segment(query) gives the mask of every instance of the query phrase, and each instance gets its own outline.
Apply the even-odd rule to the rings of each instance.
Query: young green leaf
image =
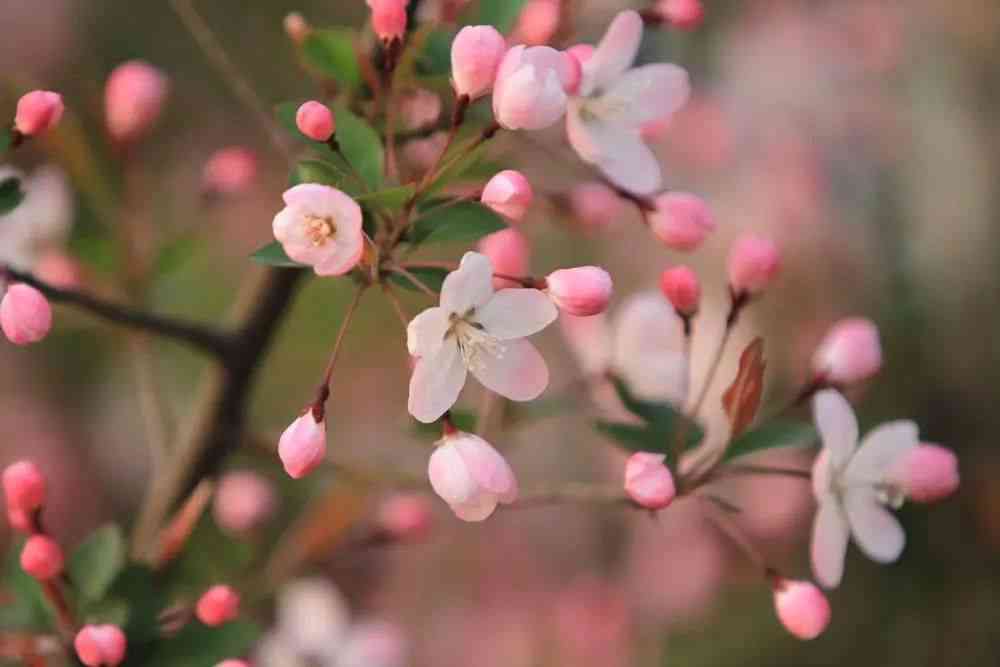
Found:
[[[367,122],[354,114],[344,106],[338,106],[335,111],[337,124],[336,138],[345,157],[371,189],[376,190],[382,186],[384,166],[384,149],[379,135]]]
[[[324,75],[336,80],[348,88],[356,88],[363,82],[354,43],[355,31],[344,28],[312,30],[302,44],[301,49],[306,62]]]
[[[449,272],[445,269],[441,268],[412,268],[407,270],[429,288],[436,291],[440,291],[445,278]],[[411,282],[406,276],[398,273],[393,273],[388,276],[393,283],[408,290],[421,291],[418,287]]]
[[[274,241],[264,246],[251,255],[250,258],[257,263],[280,268],[301,268],[305,266],[289,258],[280,243]]]
[[[477,10],[468,23],[475,25],[493,25],[502,33],[507,33],[513,28],[527,0],[480,0],[477,4]]]
[[[634,396],[623,381],[619,378],[611,378],[620,399],[627,410],[642,419],[644,423],[639,425],[598,422],[596,426],[600,431],[613,438],[628,449],[635,451],[646,451],[671,455],[673,446],[677,439],[683,437],[685,448],[696,446],[704,437],[703,429],[671,404],[646,401]]]
[[[372,206],[393,211],[401,209],[414,195],[415,189],[413,185],[405,185],[397,187],[384,189],[376,192],[361,194],[354,198],[361,205],[365,207]]]
[[[597,421],[594,428],[615,440],[622,446],[630,451],[639,451],[659,453],[669,453],[669,443],[666,437],[645,425],[627,424],[602,421]]]
[[[246,654],[259,636],[259,628],[254,624],[246,621],[236,620],[217,627],[208,627],[196,621],[189,622],[175,635],[156,643],[152,650],[152,655],[143,662],[144,667],[212,667],[225,659]]]
[[[420,73],[430,77],[450,74],[451,68],[451,61],[450,57],[451,47],[456,31],[448,29],[437,29],[430,33],[424,43],[422,52],[417,60],[417,67]]]
[[[755,429],[748,431],[731,443],[722,461],[729,461],[740,457],[774,448],[785,447],[806,447],[811,446],[815,443],[818,436],[814,426],[808,422],[793,420],[774,420]]]
[[[415,221],[406,240],[415,245],[426,242],[445,242],[452,241],[473,242],[488,234],[501,230],[507,226],[502,217],[478,202],[469,201],[432,209]]]
[[[5,215],[17,207],[23,200],[25,196],[19,179],[15,177],[10,177],[0,181],[0,216]]]
[[[110,524],[100,528],[90,535],[71,555],[68,566],[68,573],[75,589],[84,600],[94,601],[102,599],[126,563],[126,545],[121,529],[116,525]]]
[[[341,189],[347,179],[343,171],[332,163],[320,160],[302,160],[295,165],[290,176],[290,183],[295,186],[304,183],[315,183],[332,186]]]

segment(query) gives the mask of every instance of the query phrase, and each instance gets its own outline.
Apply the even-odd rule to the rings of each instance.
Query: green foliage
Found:
[[[449,271],[442,268],[412,268],[407,271],[418,278],[421,282],[432,290],[439,291]],[[420,291],[420,289],[404,276],[397,273],[392,273],[389,277],[390,281],[399,286],[412,291]]]
[[[13,133],[8,130],[6,131],[0,131],[0,155],[6,152],[11,146],[13,142]]]
[[[356,197],[356,201],[361,205],[366,208],[371,206],[392,211],[400,210],[414,195],[415,191],[414,185],[403,185],[403,186],[388,188],[371,193],[361,194]]]
[[[233,621],[218,627],[208,627],[195,620],[189,623],[176,635],[156,643],[149,656],[140,663],[130,659],[126,664],[147,667],[212,667],[225,659],[246,654],[260,634],[259,629],[255,624],[244,621]]]
[[[105,605],[110,603],[110,607],[97,607],[90,611],[86,620],[93,622],[110,622],[114,620],[122,626],[131,643],[149,641],[158,637],[160,631],[159,616],[168,604],[163,583],[149,567],[136,564],[130,564],[120,571],[109,590],[105,599]],[[123,617],[115,619],[107,615],[109,608],[115,614],[118,607],[124,610]]]
[[[258,263],[274,267],[285,268],[301,268],[305,266],[289,258],[280,243],[274,241],[264,246],[251,255],[251,260]]]
[[[20,566],[19,555],[24,541],[20,541],[8,549],[4,572],[3,588],[9,595],[10,599],[0,606],[0,628],[15,630],[36,630],[43,631],[51,629],[55,621],[54,611],[50,607],[38,582],[23,571]]]
[[[15,209],[23,200],[25,196],[19,179],[14,177],[10,177],[0,181],[0,216],[5,215]]]
[[[421,74],[430,77],[449,75],[451,70],[450,52],[452,43],[456,34],[454,30],[441,28],[431,31],[424,43],[423,49],[417,61],[417,65]]]
[[[477,415],[473,411],[455,409],[450,411],[451,422],[458,430],[473,433],[475,432],[478,419]],[[442,427],[440,422],[432,422],[428,424],[414,421],[414,429],[417,433],[440,437],[442,432]]]
[[[347,176],[341,168],[329,162],[322,160],[311,159],[298,162],[292,169],[289,180],[291,186],[307,183],[316,183],[331,186],[346,191]]]
[[[775,420],[743,434],[732,443],[727,450],[723,460],[727,461],[751,454],[779,447],[807,447],[812,445],[818,436],[814,426],[808,422],[793,420]]]
[[[480,0],[475,5],[476,9],[469,23],[473,25],[493,25],[502,33],[507,33],[513,28],[527,0]]]
[[[413,224],[407,236],[407,241],[415,245],[426,242],[449,242],[454,241],[473,242],[486,235],[505,228],[506,224],[501,216],[479,202],[468,201],[455,204],[446,204],[426,210]]]
[[[378,133],[365,121],[354,114],[344,106],[338,106],[335,111],[337,125],[336,138],[343,154],[362,179],[371,189],[376,190],[382,186],[384,169],[384,148]]]
[[[201,241],[194,235],[182,235],[164,244],[157,253],[153,267],[153,276],[162,277],[173,273],[182,268],[193,258],[200,246]]]
[[[117,525],[109,524],[95,531],[72,553],[68,565],[68,573],[75,590],[82,600],[96,601],[103,598],[126,562],[126,544],[121,530]]]
[[[290,135],[303,142],[307,142],[313,144],[317,144],[313,140],[307,137],[299,131],[296,122],[296,115],[301,102],[292,101],[288,101],[277,104],[274,108],[275,117],[278,122]]]
[[[301,51],[306,62],[324,75],[336,80],[344,86],[350,88],[356,88],[363,82],[354,44],[355,31],[347,28],[332,28],[312,31],[302,44]]]
[[[613,378],[614,385],[621,402],[627,410],[641,419],[643,424],[626,424],[598,421],[595,426],[598,430],[612,438],[629,451],[646,451],[670,455],[672,447],[677,438],[683,437],[685,447],[694,447],[704,438],[704,431],[698,424],[686,416],[670,403],[649,402],[635,397],[620,378]]]

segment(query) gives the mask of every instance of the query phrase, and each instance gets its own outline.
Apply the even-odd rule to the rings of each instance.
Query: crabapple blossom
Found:
[[[512,130],[540,130],[555,124],[566,112],[567,98],[565,87],[570,81],[573,72],[568,56],[547,46],[527,47],[519,44],[508,51],[500,64],[494,85],[493,104],[495,120],[502,127]]]
[[[481,202],[499,214],[513,221],[519,221],[523,219],[534,198],[534,194],[531,184],[522,173],[514,170],[504,170],[493,176],[487,183],[481,196]]]
[[[625,467],[625,491],[634,502],[647,509],[658,510],[667,507],[673,500],[676,494],[676,489],[672,474],[665,464],[665,455],[646,452],[636,452],[629,457]]]
[[[590,228],[602,228],[610,225],[624,214],[625,206],[624,202],[619,195],[603,183],[594,181],[581,183],[574,186],[570,192],[569,199],[570,209],[575,218]]]
[[[402,99],[400,111],[403,124],[407,129],[416,130],[428,127],[437,122],[440,117],[442,109],[441,97],[431,91],[424,89],[417,89]]]
[[[334,114],[327,106],[317,101],[311,100],[300,105],[296,113],[296,126],[303,135],[315,141],[322,142],[328,141],[335,131],[336,127]]]
[[[77,634],[74,640],[74,647],[78,657],[87,667],[113,667],[120,664],[124,660],[127,646],[127,640],[125,634],[117,625],[86,625]]]
[[[882,353],[878,328],[871,320],[856,317],[842,320],[836,323],[826,335],[813,356],[812,363],[813,371],[817,378],[836,384],[849,385],[869,378],[880,370],[882,363]]]
[[[560,310],[576,316],[592,316],[605,311],[611,298],[613,287],[611,276],[602,267],[586,266],[554,271],[546,277],[547,292]]]
[[[17,103],[13,128],[23,136],[33,136],[41,134],[55,127],[59,122],[64,112],[64,105],[61,95],[50,91],[36,90],[23,95]]]
[[[229,586],[217,585],[208,589],[199,599],[195,608],[195,614],[199,621],[208,626],[219,626],[236,618],[239,614],[240,595]]]
[[[326,427],[325,420],[318,420],[313,409],[309,409],[292,423],[282,434],[279,440],[278,453],[287,474],[294,479],[300,479],[320,465],[325,458],[327,445]]]
[[[456,36],[452,43],[451,55],[452,73],[452,82],[457,96],[468,96],[469,100],[474,100],[488,93],[493,86],[502,59],[506,50],[506,43],[503,35],[491,25],[465,26]]]
[[[2,483],[8,510],[17,510],[25,512],[32,512],[40,508],[44,504],[46,496],[46,480],[44,475],[36,464],[32,461],[22,460],[9,465],[5,468],[2,474]]]
[[[250,663],[246,661],[237,659],[228,659],[218,663],[217,663],[215,667],[251,667]]]
[[[204,192],[228,195],[238,194],[245,191],[251,187],[257,175],[257,156],[252,150],[241,146],[233,146],[218,150],[210,156],[203,168],[202,175],[202,188]]]
[[[274,629],[262,638],[255,652],[254,662],[259,665],[298,665],[308,661],[323,666],[337,665],[340,649],[350,630],[350,618],[347,603],[340,591],[326,579],[315,578],[297,580],[285,586],[279,591],[276,602],[276,624]]]
[[[681,404],[687,397],[689,380],[689,357],[685,350],[682,320],[659,292],[651,291],[634,295],[622,305],[615,316],[612,349],[612,366],[638,398]]]
[[[430,532],[432,520],[431,509],[425,496],[417,494],[401,494],[392,495],[382,503],[378,511],[377,522],[380,528],[385,531],[394,539],[409,542],[420,541]]]
[[[805,640],[812,640],[821,635],[829,624],[831,613],[829,602],[820,589],[809,581],[796,581],[777,578],[774,583],[774,604],[777,617],[783,626],[795,637]]]
[[[561,0],[529,0],[520,13],[512,37],[512,41],[532,46],[543,45],[549,42],[558,30],[561,17]]]
[[[512,227],[508,227],[483,237],[477,244],[477,249],[489,259],[494,269],[495,273],[515,277],[521,277],[528,274],[531,247],[527,239],[521,231]],[[493,284],[495,289],[501,289],[507,287],[520,287],[520,284],[510,279],[494,277]]]
[[[915,502],[924,503],[936,502],[949,496],[957,490],[960,483],[957,458],[951,450],[932,444],[922,444],[904,453],[889,473],[890,483],[901,490],[907,498]]]
[[[26,284],[17,283],[9,286],[0,303],[0,326],[8,340],[15,345],[27,345],[39,342],[47,336],[52,326],[52,309],[46,297],[38,290]]]
[[[239,535],[249,532],[267,520],[274,512],[277,502],[274,490],[269,481],[255,472],[246,470],[226,473],[220,480],[214,496],[213,513],[217,524],[226,533]]]
[[[704,9],[700,0],[659,0],[656,6],[656,11],[672,26],[686,30],[691,30],[698,27],[704,21]]]
[[[781,268],[781,255],[777,246],[768,239],[750,234],[737,238],[729,252],[727,262],[729,283],[733,293],[740,294],[753,295],[762,291],[775,279]]]
[[[643,141],[640,130],[646,123],[672,113],[685,104],[690,92],[689,76],[685,70],[673,64],[653,64],[630,69],[637,54],[642,36],[643,23],[638,13],[630,10],[618,14],[594,52],[582,65],[582,77],[577,95],[570,100],[567,109],[567,133],[571,144],[582,160],[598,167],[607,178],[618,187],[638,195],[649,195],[659,190],[662,184],[661,170],[655,155]]]
[[[660,285],[661,291],[677,312],[684,316],[690,317],[696,314],[699,308],[701,293],[700,283],[696,273],[687,266],[678,266],[666,270],[661,274]]]
[[[105,92],[105,104],[106,124],[109,135],[116,141],[122,143],[132,143],[147,133],[157,121],[160,115],[169,90],[169,81],[161,71],[148,63],[136,59],[117,66],[110,75],[106,83]]]
[[[680,192],[669,192],[655,198],[655,211],[648,214],[650,228],[654,235],[668,247],[680,251],[691,251],[697,249],[716,228],[716,223],[708,206],[704,200],[694,195]]]
[[[360,206],[346,194],[332,187],[319,184],[306,183],[295,186],[284,192],[283,197],[286,207],[275,216],[273,226],[274,235],[292,260],[312,266],[316,274],[322,276],[341,275],[351,270],[361,259],[364,247],[363,218]]]
[[[36,579],[45,581],[55,578],[62,573],[64,565],[64,557],[61,547],[51,538],[45,535],[36,534],[29,537],[23,546],[20,558],[21,567],[26,573]]]
[[[460,519],[472,522],[483,521],[493,513],[499,503],[509,504],[515,501],[518,494],[518,483],[511,468],[503,456],[486,441],[475,435],[463,432],[456,432],[445,435],[437,444],[437,448],[431,456],[428,465],[428,476],[434,490],[452,509]]]
[[[504,289],[495,292],[493,286],[493,268],[489,259],[480,253],[469,252],[464,255],[459,267],[445,278],[440,295],[440,306],[426,309],[410,322],[406,333],[409,353],[418,358],[411,378],[409,392],[409,411],[419,422],[430,423],[439,418],[454,405],[470,371],[488,389],[514,401],[528,401],[538,397],[548,384],[548,368],[536,348],[524,338],[542,330],[557,318],[558,312],[551,300],[541,291],[534,289]]]
[[[372,9],[372,27],[374,31],[383,42],[387,43],[397,40],[401,40],[406,31],[407,23],[407,6],[410,0],[366,0],[367,5]]]

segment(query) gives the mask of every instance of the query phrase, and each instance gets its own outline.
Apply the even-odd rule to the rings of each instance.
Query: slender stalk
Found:
[[[394,310],[402,326],[405,335],[408,329],[408,324],[411,318],[407,314],[393,288],[387,283],[382,283],[382,289]]]
[[[764,475],[787,476],[811,481],[812,475],[811,471],[797,468],[789,468],[777,466],[769,466],[749,464],[729,464],[722,467],[717,471],[716,476],[719,477],[729,474]]]
[[[498,506],[505,509],[520,509],[565,503],[600,504],[620,505],[624,507],[632,506],[631,500],[627,497],[621,487],[606,485],[598,485],[575,482],[571,482],[551,487],[540,487],[521,494],[518,500],[512,504]]]
[[[766,574],[771,571],[763,555],[755,546],[742,529],[735,522],[730,514],[713,511],[708,514],[709,519],[715,524],[717,528],[742,550],[757,569]],[[706,502],[711,502],[706,498]]]
[[[334,368],[338,360],[342,345],[355,313],[366,288],[363,286],[357,289],[343,319],[335,341],[333,349],[324,373],[322,385],[328,394]]]
[[[409,281],[422,292],[434,299],[438,298],[438,292],[434,291],[418,278],[405,268],[398,266],[390,266],[390,271],[401,275]]]

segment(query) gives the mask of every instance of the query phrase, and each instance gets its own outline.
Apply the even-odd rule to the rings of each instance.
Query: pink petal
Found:
[[[631,70],[612,84],[609,90],[595,102],[598,112],[604,121],[616,121],[628,127],[637,129],[647,122],[661,119],[675,112],[685,104],[690,96],[691,85],[688,72],[675,64],[660,63],[639,67]],[[604,107],[611,111],[610,115],[600,114]]]
[[[518,487],[516,478],[506,459],[486,441],[479,437],[472,434],[464,433],[454,439],[454,446],[462,458],[471,476],[480,487],[491,493],[504,498],[509,498],[504,502],[510,502],[516,496]]]
[[[428,468],[428,474],[429,480],[435,492],[449,504],[459,504],[467,502],[478,494],[479,487],[464,459],[453,441],[446,441],[446,443],[437,448],[430,457]]]
[[[548,384],[549,374],[546,363],[535,347],[525,339],[515,339],[503,343],[502,356],[497,357],[483,354],[481,367],[473,369],[473,374],[487,388],[509,399],[517,401],[528,401],[537,398],[544,390]]]
[[[617,14],[591,57],[583,65],[583,79],[581,85],[581,95],[590,96],[594,91],[609,85],[621,76],[635,60],[642,39],[643,23],[637,12],[629,10]]]
[[[853,410],[842,394],[835,390],[823,390],[816,394],[813,403],[814,419],[820,434],[823,447],[830,452],[830,463],[835,471],[843,471],[856,448],[858,439],[858,424]]]
[[[475,498],[466,503],[450,505],[452,509],[458,518],[468,522],[479,522],[483,521],[491,516],[495,510],[498,503],[497,497],[490,493],[482,493]]]
[[[858,483],[877,484],[887,475],[891,467],[909,451],[919,445],[918,427],[913,421],[899,420],[880,425],[867,434],[846,468],[845,474],[850,484]]]
[[[849,525],[837,500],[832,496],[828,496],[820,503],[813,527],[811,547],[811,557],[814,574],[819,582],[826,588],[836,588],[842,579],[849,534]]]
[[[898,520],[882,505],[874,488],[869,487],[849,488],[844,499],[845,508],[853,537],[860,549],[871,559],[880,563],[890,563],[898,559],[905,545],[905,534]]]
[[[407,344],[410,355],[420,357],[434,356],[440,349],[450,324],[450,313],[439,307],[433,307],[424,310],[411,321],[407,328]]]
[[[421,358],[417,361],[410,381],[408,407],[410,414],[420,422],[430,423],[438,419],[454,405],[464,385],[467,373],[457,344],[451,340],[444,344],[436,355]]]
[[[493,295],[492,277],[493,269],[491,262],[486,256],[475,252],[467,252],[461,261],[459,268],[449,274],[445,279],[442,287],[440,303],[446,311],[464,316],[470,309],[477,308],[487,303]]]

